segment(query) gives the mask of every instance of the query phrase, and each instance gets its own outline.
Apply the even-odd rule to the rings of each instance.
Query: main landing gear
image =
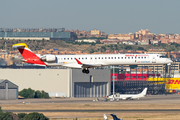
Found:
[[[90,74],[89,73],[89,69],[87,67],[86,69],[82,69],[82,73]]]

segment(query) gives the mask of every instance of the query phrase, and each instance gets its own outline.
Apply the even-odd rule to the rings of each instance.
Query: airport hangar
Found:
[[[105,69],[107,70],[101,69],[100,70],[94,69],[90,69],[90,73],[86,74],[82,73],[81,69],[0,69],[0,73],[1,73],[0,79],[7,79],[15,84],[19,86],[19,91],[23,90],[25,88],[30,88],[34,90],[43,90],[46,92],[48,92],[50,97],[103,97],[109,95],[111,91],[110,72],[110,70]]]

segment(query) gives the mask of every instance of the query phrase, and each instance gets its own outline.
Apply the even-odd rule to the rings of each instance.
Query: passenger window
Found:
[[[79,59],[80,61],[80,58]]]
[[[72,57],[71,60],[73,59]]]
[[[104,58],[107,59],[107,57]]]
[[[66,58],[63,59],[66,60]]]
[[[69,58],[66,59],[69,60]]]
[[[142,59],[144,58],[142,57],[141,57]]]
[[[107,58],[110,59],[110,57]]]
[[[95,59],[97,59],[96,56]]]
[[[120,57],[117,58],[120,59]]]
[[[113,57],[110,58],[113,59]]]
[[[99,58],[100,60],[100,57]]]
[[[102,58],[103,60],[103,57]]]
[[[134,58],[137,59],[137,57]]]
[[[89,58],[92,59],[92,58],[93,57]]]
[[[123,57],[120,58],[123,59]]]
[[[84,58],[87,59],[87,58],[88,57]]]
[[[147,58],[145,57],[144,57],[145,59]]]
[[[116,57],[113,58],[116,59]]]
[[[140,59],[140,57],[137,58]]]
[[[133,60],[133,57],[132,58]]]
[[[126,57],[125,58],[126,60]]]
[[[130,59],[130,57],[127,58]]]

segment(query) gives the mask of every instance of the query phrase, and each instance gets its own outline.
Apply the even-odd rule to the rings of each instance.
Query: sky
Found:
[[[180,34],[180,0],[0,0],[0,28],[64,28],[67,30],[83,30],[88,31],[93,29],[97,29],[108,34],[123,34],[134,33],[142,29],[150,29],[151,33],[158,34],[162,33],[167,34]]]

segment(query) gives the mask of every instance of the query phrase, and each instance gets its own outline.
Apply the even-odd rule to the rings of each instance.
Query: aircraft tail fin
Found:
[[[147,88],[145,88],[140,94],[144,96],[145,96],[147,92]]]
[[[104,116],[104,120],[107,120],[107,117],[105,113]]]
[[[40,57],[33,53],[28,47],[25,43],[19,43],[12,45],[13,48],[17,48],[21,54],[24,59],[23,61],[25,61],[27,63],[35,64],[42,65],[46,65],[42,60],[41,62]]]
[[[110,114],[113,118],[113,120],[119,120],[115,114]]]

